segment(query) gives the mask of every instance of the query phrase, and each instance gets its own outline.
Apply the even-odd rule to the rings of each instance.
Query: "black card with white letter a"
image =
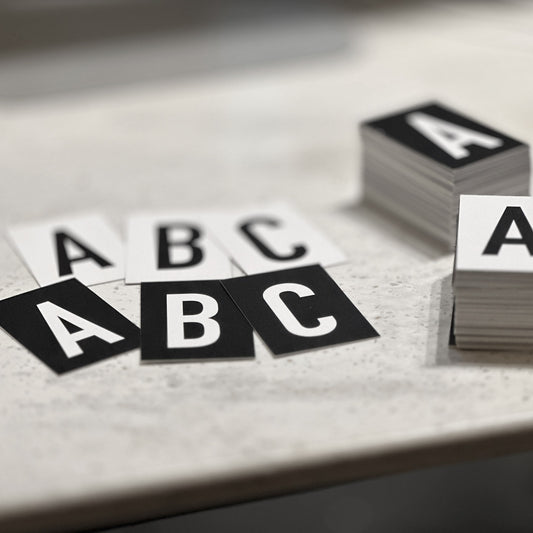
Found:
[[[323,268],[317,265],[278,271],[231,279],[223,281],[223,285],[246,317],[272,351],[277,355],[365,339],[379,335]]]
[[[376,130],[386,136],[448,167],[455,169],[519,146],[524,144],[516,140],[452,110],[438,103],[430,103],[364,123],[366,127]]]
[[[71,279],[66,281],[47,286],[0,301],[0,326],[53,370],[59,374],[76,369],[138,347],[139,343],[139,328],[76,279]]]
[[[206,281],[152,282],[141,284],[141,361],[147,362],[181,360],[237,359],[254,357],[253,330],[224,289],[219,281],[213,280]]]

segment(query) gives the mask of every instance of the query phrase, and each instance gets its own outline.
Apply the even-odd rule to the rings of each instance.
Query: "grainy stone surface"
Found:
[[[375,447],[416,446],[421,442],[486,431],[503,431],[518,423],[533,428],[533,354],[462,353],[446,348],[450,311],[450,277],[453,260],[409,230],[359,202],[357,122],[374,114],[435,96],[531,144],[533,119],[531,66],[533,9],[526,4],[483,7],[427,7],[390,15],[368,13],[343,26],[353,47],[333,56],[286,65],[116,89],[18,101],[0,101],[0,168],[3,186],[0,198],[0,221],[4,229],[8,223],[92,208],[101,209],[124,231],[123,215],[136,208],[205,208],[283,198],[293,202],[349,254],[350,262],[328,271],[383,336],[378,339],[275,359],[256,337],[256,361],[178,364],[140,365],[138,350],[58,378],[2,331],[0,338],[0,513],[167,482],[185,485],[191,481],[301,461],[319,462],[343,453],[353,457]],[[0,241],[0,297],[5,298],[37,286],[6,241]],[[118,282],[95,287],[94,291],[138,324],[139,320],[139,288]]]

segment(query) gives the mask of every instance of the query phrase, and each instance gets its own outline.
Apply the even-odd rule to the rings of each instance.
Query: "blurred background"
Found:
[[[111,0],[101,1],[77,0],[11,1],[2,0],[0,4],[2,72],[1,96],[9,98],[23,98],[90,90],[175,79],[179,77],[211,74],[229,69],[255,68],[273,62],[288,62],[316,55],[338,53],[348,46],[347,37],[339,28],[348,5],[310,0],[270,1],[250,0],[232,0],[221,2],[176,0]]]
[[[27,212],[17,203],[21,192],[10,187],[11,180],[22,180],[28,193],[43,198],[42,215],[47,214],[46,197],[59,187],[79,193],[54,202],[49,211],[84,206],[87,200],[109,210],[126,209],[142,197],[145,207],[168,204],[166,178],[175,174],[178,185],[190,179],[205,188],[204,205],[232,202],[246,174],[255,185],[247,196],[259,200],[282,194],[309,210],[323,204],[352,205],[359,196],[357,121],[399,106],[436,97],[480,117],[490,117],[493,125],[529,142],[532,107],[533,7],[527,2],[336,1],[302,0],[0,0],[0,123],[8,141],[0,151],[2,156],[3,205],[14,205],[8,216],[14,220]],[[261,532],[505,531],[530,531],[533,527],[533,454],[524,454],[405,473],[310,492],[195,513],[108,531],[139,533],[175,531]],[[216,179],[228,184],[224,192],[208,186]],[[21,171],[17,162],[31,156],[36,172],[27,164]],[[36,130],[42,142],[28,141],[28,132]],[[42,169],[56,181],[42,184]],[[108,195],[110,185],[124,194]],[[188,204],[187,195],[176,199],[177,204]],[[287,180],[288,176],[305,176],[305,180]],[[112,183],[98,178],[112,175]]]

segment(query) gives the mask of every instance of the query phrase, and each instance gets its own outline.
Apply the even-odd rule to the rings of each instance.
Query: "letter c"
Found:
[[[319,324],[314,327],[306,327],[301,324],[279,296],[285,292],[291,292],[296,294],[301,297],[313,296],[314,292],[306,286],[295,283],[282,283],[267,288],[263,293],[263,298],[268,305],[285,328],[292,334],[303,337],[314,337],[326,335],[332,332],[336,327],[337,323],[336,319],[332,316],[321,317],[317,319]]]
[[[272,227],[277,227],[281,224],[277,220],[265,217],[256,217],[241,224],[239,228],[259,250],[263,255],[272,260],[283,261],[295,260],[305,255],[307,251],[303,245],[294,245],[291,253],[284,255],[279,254],[273,250],[260,240],[252,229],[253,226],[261,224]]]

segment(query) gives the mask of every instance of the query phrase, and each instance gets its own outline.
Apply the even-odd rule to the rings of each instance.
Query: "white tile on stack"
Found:
[[[361,130],[363,153],[363,171],[366,198],[371,202],[385,208],[453,249],[455,242],[458,199],[461,194],[488,194],[524,195],[529,193],[529,146],[520,142],[436,103],[429,103],[362,123]]]
[[[457,240],[454,274],[455,310],[454,331],[457,347],[466,349],[533,350],[533,228],[533,198],[529,197],[464,195],[460,199]]]

